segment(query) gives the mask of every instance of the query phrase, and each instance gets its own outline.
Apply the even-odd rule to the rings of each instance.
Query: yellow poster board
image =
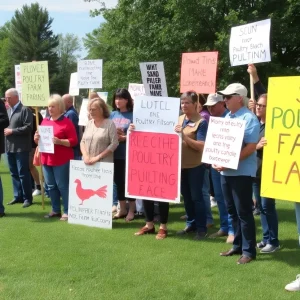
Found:
[[[48,100],[50,95],[49,90],[49,84],[48,61],[39,61],[37,62],[21,63],[20,66],[21,66],[22,88],[22,101],[23,105],[27,106],[38,107],[43,107],[48,105]]]
[[[263,162],[262,177],[261,196],[296,202],[300,202],[300,76],[296,77],[285,77],[269,78],[268,95],[266,124],[265,135],[268,144],[264,147]]]

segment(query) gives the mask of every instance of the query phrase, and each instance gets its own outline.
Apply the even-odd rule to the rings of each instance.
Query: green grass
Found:
[[[242,266],[236,264],[237,257],[224,258],[219,256],[219,252],[229,249],[224,239],[212,240],[208,239],[202,242],[193,241],[192,236],[180,238],[175,235],[176,231],[183,228],[185,224],[178,219],[183,213],[182,205],[171,206],[169,227],[170,235],[166,240],[156,241],[154,236],[134,237],[134,232],[143,225],[143,220],[136,220],[127,225],[122,219],[115,222],[111,231],[72,225],[56,220],[47,220],[42,217],[50,208],[48,199],[45,212],[41,206],[41,197],[36,197],[34,206],[24,209],[20,205],[6,206],[7,217],[0,219],[0,299],[43,299],[173,299],[299,299],[300,293],[289,293],[284,291],[284,286],[295,279],[296,274],[300,273],[300,252],[298,246],[294,209],[292,203],[281,201],[277,204],[280,221],[280,238],[283,248],[280,252],[269,255],[259,254],[255,262]],[[5,204],[12,199],[12,191],[11,180],[6,168],[0,168],[3,183]],[[260,219],[256,219],[258,227],[257,233],[258,241],[261,237]],[[216,224],[218,224],[217,208],[213,208],[213,212]]]

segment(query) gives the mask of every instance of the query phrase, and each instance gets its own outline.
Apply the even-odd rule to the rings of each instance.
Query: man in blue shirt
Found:
[[[256,159],[256,144],[258,143],[260,126],[257,118],[247,107],[248,100],[246,87],[238,83],[230,84],[225,90],[217,92],[224,96],[224,101],[229,112],[224,118],[235,118],[245,120],[245,129],[242,147],[240,154],[239,164],[237,170],[231,169],[227,169],[221,166],[213,165],[213,168],[222,173],[221,182],[224,198],[226,202],[229,214],[232,220],[234,235],[233,248],[228,251],[220,253],[221,256],[229,256],[242,254],[237,264],[245,264],[250,262],[256,258],[256,241],[255,224],[252,209],[252,185],[253,179],[256,175],[256,170],[257,166]]]

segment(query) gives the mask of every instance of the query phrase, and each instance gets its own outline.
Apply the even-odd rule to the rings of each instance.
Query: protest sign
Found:
[[[270,48],[270,35],[271,19],[261,21],[247,24],[231,28],[230,47],[229,45],[230,59],[231,65],[235,66],[256,63],[267,62],[271,61]]]
[[[78,81],[78,77],[77,72],[75,73],[71,73],[70,80],[69,91],[69,95],[74,96],[78,96],[79,94]]]
[[[216,92],[216,80],[217,70],[218,56],[218,52],[198,52],[196,53],[183,53],[182,56],[181,73],[180,92],[183,93],[192,90],[198,93],[202,93],[207,94]]]
[[[108,93],[109,92],[97,92],[98,96],[106,102],[104,103],[107,103]]]
[[[82,161],[71,160],[70,165],[69,196],[68,223],[108,229],[112,229],[112,212],[111,212],[113,193],[113,175],[114,167],[113,163],[98,162],[93,165],[87,165]]]
[[[168,96],[166,82],[163,62],[147,62],[143,63],[140,63],[140,68],[146,95],[149,96],[153,96],[166,97]]]
[[[267,145],[263,149],[263,162],[262,175],[261,196],[266,197],[296,202],[300,202],[300,135],[299,131],[300,125],[300,76],[295,77],[283,77],[269,78],[268,91],[268,97],[267,114],[265,126],[265,137],[267,141]]]
[[[22,101],[21,97],[22,91],[22,83],[21,72],[20,65],[15,65],[15,87],[17,90],[19,94],[19,100]]]
[[[102,88],[102,66],[103,62],[101,58],[96,60],[84,60],[78,61],[77,67],[78,79],[78,88]]]
[[[23,105],[27,106],[38,107],[43,107],[48,105],[48,101],[50,96],[49,89],[49,82],[48,65],[48,61],[41,61],[37,62],[21,63],[20,65],[22,81],[22,101]]]
[[[89,99],[83,99],[82,102],[79,115],[79,121],[78,125],[81,126],[86,126],[88,122],[88,107]]]
[[[174,126],[177,125],[178,121],[180,102],[180,98],[162,97],[138,96],[135,100],[133,116],[133,123],[135,126],[137,131],[147,131],[163,133],[174,133]]]
[[[240,153],[242,145],[244,135],[245,127],[245,121],[240,119],[228,119],[216,117],[210,117],[210,119],[202,158],[202,162],[210,164],[213,164],[236,170],[238,168]]]
[[[144,86],[143,84],[129,83],[129,85],[128,90],[131,95],[131,96],[134,100],[136,97],[146,95]]]
[[[53,130],[53,126],[41,126],[41,124],[38,128],[38,130],[40,137],[38,144],[40,154],[41,153],[50,153],[54,154],[54,146],[53,139],[54,135]]]

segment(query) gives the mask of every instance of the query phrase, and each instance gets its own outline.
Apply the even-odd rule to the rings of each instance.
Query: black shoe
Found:
[[[15,199],[6,204],[9,205],[13,205],[17,203],[23,203],[20,201]]]
[[[7,215],[4,213],[0,213],[0,218],[1,218]]]
[[[202,240],[206,238],[207,237],[207,233],[205,232],[197,232],[194,238],[194,240]]]
[[[185,229],[181,230],[176,233],[178,235],[184,235],[189,233],[196,232],[196,229],[195,228],[190,226],[191,227],[186,227]]]
[[[33,204],[28,201],[25,201],[23,205],[23,208],[26,208],[32,205]]]

